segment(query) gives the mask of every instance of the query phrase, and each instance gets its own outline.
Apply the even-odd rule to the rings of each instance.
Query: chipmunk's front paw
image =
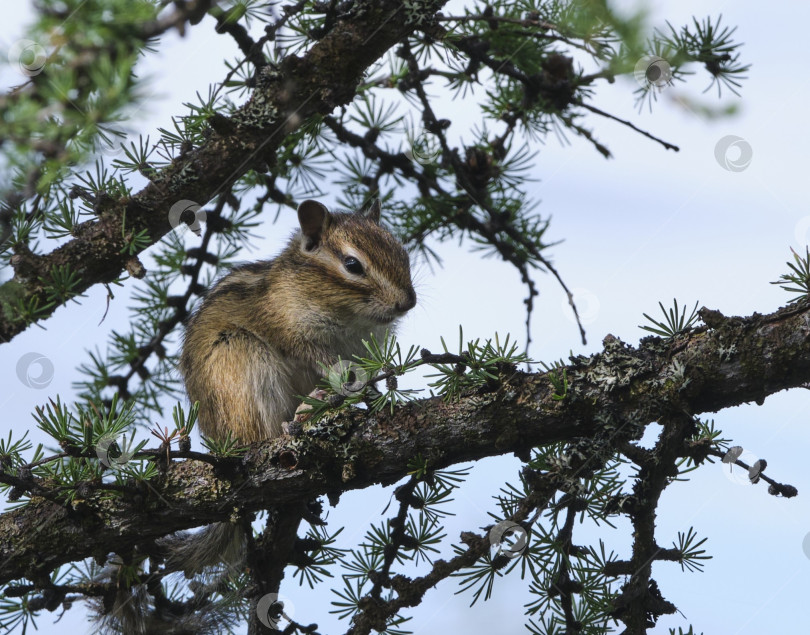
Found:
[[[301,403],[297,408],[293,420],[294,423],[304,423],[311,417],[312,406],[306,403]],[[322,401],[326,399],[328,395],[328,391],[320,388],[315,388],[308,396]]]

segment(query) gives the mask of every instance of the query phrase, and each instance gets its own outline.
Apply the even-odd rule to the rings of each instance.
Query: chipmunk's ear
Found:
[[[307,199],[300,204],[297,211],[301,230],[304,238],[304,243],[305,249],[310,250],[315,248],[321,241],[322,236],[329,225],[331,220],[331,216],[327,208],[322,204],[316,201]]]
[[[361,210],[359,213],[366,218],[378,224],[379,224],[381,215],[381,202],[379,198],[375,198],[371,203],[365,210]]]

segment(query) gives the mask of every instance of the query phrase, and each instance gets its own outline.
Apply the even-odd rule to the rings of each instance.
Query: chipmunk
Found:
[[[277,258],[236,267],[217,282],[188,321],[179,365],[190,402],[200,401],[199,424],[202,434],[221,441],[230,433],[246,444],[282,435],[282,423],[293,419],[302,396],[311,393],[324,375],[324,369],[363,351],[362,340],[373,334],[380,342],[396,321],[416,305],[416,296],[411,279],[409,258],[401,243],[380,224],[380,202],[376,199],[365,213],[331,213],[319,202],[307,200],[298,205],[299,228]],[[176,545],[170,558],[188,573],[219,563],[242,563],[245,537],[230,523],[217,523]]]

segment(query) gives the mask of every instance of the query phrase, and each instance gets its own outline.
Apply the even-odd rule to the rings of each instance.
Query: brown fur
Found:
[[[315,201],[307,201],[298,208],[303,231],[296,232],[278,258],[236,268],[214,286],[188,324],[179,365],[190,401],[200,401],[199,425],[203,435],[223,439],[229,431],[245,443],[281,435],[281,423],[292,418],[301,396],[311,393],[324,371],[319,364],[328,366],[362,352],[362,341],[372,333],[379,339],[415,302],[408,256],[399,241],[376,222],[374,210],[367,214],[330,214]],[[342,260],[351,255],[361,262],[365,275],[359,277],[347,271]]]

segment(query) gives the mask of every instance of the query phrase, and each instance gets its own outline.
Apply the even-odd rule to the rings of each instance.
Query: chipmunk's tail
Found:
[[[247,527],[241,524],[219,522],[205,526],[201,530],[176,532],[155,542],[165,563],[154,578],[147,568],[141,568],[142,576],[134,583],[122,563],[112,561],[95,577],[95,581],[108,584],[111,593],[90,603],[98,634],[148,635],[152,633],[214,635],[223,632],[232,619],[226,608],[211,602],[201,603],[197,610],[176,615],[167,609],[160,581],[167,573],[182,572],[189,578],[194,577],[199,583],[195,588],[195,596],[206,598],[218,589],[227,578],[241,574],[247,565]],[[263,567],[259,594],[277,593],[286,564],[293,562],[298,528],[303,517],[301,502],[269,509],[266,528],[257,542],[257,562],[250,565]],[[275,623],[276,615],[259,616],[259,611],[266,609],[258,597],[251,597],[250,622]]]
[[[241,526],[225,522],[210,524],[197,533],[177,532],[157,542],[167,553],[165,571],[182,571],[189,577],[210,568],[221,568],[223,576],[239,573],[243,567],[246,554],[246,540],[245,529]]]
[[[165,601],[159,578],[151,578],[149,571],[142,568],[136,583],[124,571],[133,569],[113,560],[102,569],[94,581],[107,585],[111,592],[90,602],[93,619],[97,632],[103,634],[146,635],[157,633],[168,635],[194,633],[201,635],[215,635],[224,631],[228,620],[214,603],[205,603],[196,611],[178,613],[166,610]],[[155,542],[165,556],[165,565],[160,574],[182,571],[189,577],[203,572],[202,583],[194,592],[204,598],[219,587],[224,579],[241,571],[246,559],[246,535],[244,526],[230,523],[214,523],[197,532],[177,532]]]

